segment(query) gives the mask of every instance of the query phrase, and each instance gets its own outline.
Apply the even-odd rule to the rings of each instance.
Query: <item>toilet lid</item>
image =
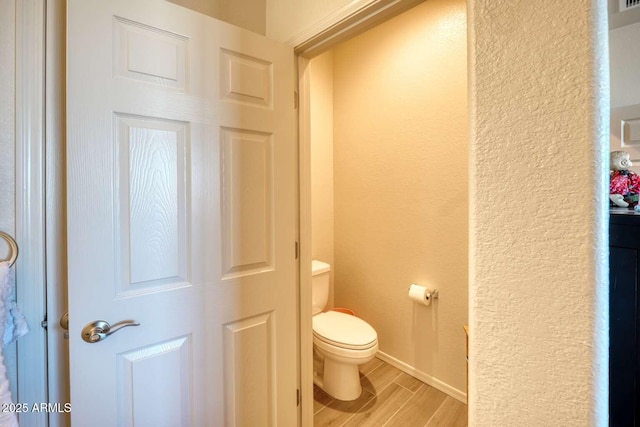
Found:
[[[335,311],[330,311],[315,315],[312,320],[314,336],[319,339],[333,345],[344,348],[359,349],[370,348],[377,340],[377,332],[367,322],[355,316]]]

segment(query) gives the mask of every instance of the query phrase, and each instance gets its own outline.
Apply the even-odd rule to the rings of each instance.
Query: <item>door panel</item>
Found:
[[[115,295],[121,297],[189,286],[187,267],[189,259],[187,225],[188,206],[186,196],[190,191],[187,173],[189,168],[187,152],[188,123],[123,115],[116,115],[116,141],[118,177],[118,199],[115,208],[114,216],[120,219],[116,238],[118,247],[119,288]]]
[[[296,236],[296,150],[292,91],[294,87],[292,50],[257,35],[165,2],[113,0],[71,0],[69,4],[68,61],[68,219],[71,383],[74,425],[116,426],[294,425],[297,421],[295,391],[297,387],[297,320],[295,240]],[[127,327],[97,343],[85,343],[79,334],[83,327],[94,320],[139,322],[141,326]]]
[[[273,311],[241,320],[228,323],[224,328],[225,391],[226,411],[229,417],[227,421],[230,425],[247,426],[270,425],[277,425],[275,417],[276,406],[274,389],[275,373],[275,361],[274,326]],[[238,364],[237,360],[243,360],[243,364]]]
[[[222,206],[222,223],[223,235],[222,240],[223,278],[228,279],[273,270],[273,242],[272,238],[274,225],[272,216],[273,190],[271,163],[272,151],[271,134],[224,128],[221,130]]]
[[[173,340],[137,349],[118,355],[118,375],[121,382],[120,425],[127,425],[180,426],[191,425],[191,390],[193,386],[192,366],[190,352],[191,346],[190,337],[180,337]],[[162,385],[162,387],[149,387],[150,384]]]

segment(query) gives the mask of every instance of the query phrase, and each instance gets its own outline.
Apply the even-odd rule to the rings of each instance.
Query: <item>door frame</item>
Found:
[[[340,11],[316,25],[311,33],[296,41],[295,48],[298,83],[298,132],[299,154],[299,234],[300,238],[299,293],[300,362],[301,426],[313,426],[313,345],[312,322],[311,277],[312,248],[311,241],[311,204],[310,87],[309,64],[311,59],[343,42],[376,26],[425,1],[426,0],[370,0],[362,1]]]
[[[46,33],[45,110],[46,140],[45,163],[46,173],[45,178],[46,198],[45,202],[46,216],[46,247],[44,248],[46,256],[46,306],[48,318],[47,339],[47,350],[48,376],[47,389],[49,402],[70,403],[69,372],[69,345],[59,321],[67,309],[66,194],[66,153],[65,149],[66,131],[66,85],[58,83],[66,81],[66,0],[46,0]],[[51,413],[49,417],[49,427],[70,426],[70,413]]]
[[[15,0],[16,43],[15,122],[15,137],[16,239],[20,247],[20,254],[16,264],[16,298],[29,324],[30,332],[17,341],[18,378],[13,397],[16,402],[38,403],[47,401],[47,333],[42,324],[46,319],[46,278],[45,247],[46,237],[45,194],[45,60],[46,3],[42,0]],[[48,426],[48,417],[46,413],[29,412],[19,414],[20,424],[24,426]]]
[[[64,112],[64,85],[58,84],[65,81],[65,28],[66,2],[62,0],[15,0],[16,48],[15,118],[16,172],[16,239],[20,246],[20,255],[16,267],[17,286],[16,298],[29,324],[30,332],[17,341],[18,378],[14,401],[32,404],[47,403],[59,403],[63,405],[69,401],[67,382],[59,380],[68,376],[68,347],[58,321],[66,307],[66,220],[64,214],[66,208],[64,170],[65,161],[64,142],[65,117]],[[21,427],[69,426],[69,416],[63,412],[29,412],[19,415]]]

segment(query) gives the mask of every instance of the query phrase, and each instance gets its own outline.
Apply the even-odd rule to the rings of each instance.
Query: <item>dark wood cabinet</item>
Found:
[[[640,246],[640,215],[618,214],[611,213],[610,218],[610,350],[609,372],[610,427],[625,427],[640,426],[640,325],[639,296]]]

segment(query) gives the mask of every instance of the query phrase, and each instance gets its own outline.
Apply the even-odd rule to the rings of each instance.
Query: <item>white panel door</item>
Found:
[[[293,100],[294,79],[292,50],[265,38],[163,1],[143,0],[70,0],[68,12],[68,242],[72,424],[76,426],[284,426],[297,424],[297,315],[295,242],[297,233],[295,120]],[[84,326],[96,320],[108,321],[116,332],[90,344],[80,336]],[[123,326],[136,321],[140,326]]]

